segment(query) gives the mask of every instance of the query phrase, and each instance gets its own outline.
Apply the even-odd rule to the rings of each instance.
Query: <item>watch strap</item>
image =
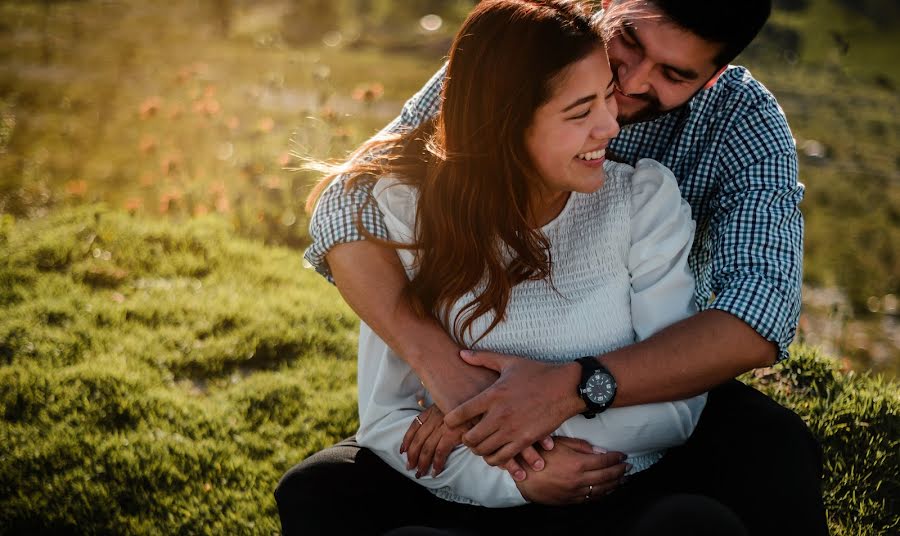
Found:
[[[578,393],[586,405],[586,410],[581,414],[586,418],[590,419],[595,417],[599,413],[607,409],[608,405],[604,405],[598,404],[592,401],[585,392],[588,381],[596,371],[600,370],[612,376],[608,369],[593,356],[584,356],[575,360],[582,366],[581,380],[578,386]]]

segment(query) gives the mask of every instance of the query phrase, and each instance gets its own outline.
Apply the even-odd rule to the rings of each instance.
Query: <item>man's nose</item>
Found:
[[[649,77],[652,67],[652,63],[645,59],[639,63],[629,66],[624,65],[620,66],[618,75],[619,89],[627,95],[640,94],[648,92],[650,88],[649,81]]]

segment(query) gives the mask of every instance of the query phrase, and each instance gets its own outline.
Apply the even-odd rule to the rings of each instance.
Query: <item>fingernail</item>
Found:
[[[632,469],[633,465],[630,463],[625,463],[626,471],[630,471]]]
[[[420,479],[422,475],[420,471],[417,471],[415,477],[416,479]]]
[[[466,357],[471,357],[475,354],[472,351],[468,350],[461,350],[460,353],[461,356]]]
[[[592,446],[592,450],[594,453],[601,454],[607,454],[608,452],[607,450],[601,447],[597,446]]]
[[[538,460],[533,464],[533,468],[537,471],[541,471],[544,467],[544,461],[542,460]]]
[[[526,478],[526,474],[523,470],[519,470],[514,473],[514,479],[518,481],[522,481]]]
[[[627,458],[628,457],[627,454],[621,454],[619,460],[620,458],[620,462],[624,462]]]
[[[401,446],[399,453],[402,454],[406,452],[406,448],[403,446]]]

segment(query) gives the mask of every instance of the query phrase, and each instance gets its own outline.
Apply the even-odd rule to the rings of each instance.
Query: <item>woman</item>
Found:
[[[436,317],[461,345],[549,361],[570,361],[628,344],[693,313],[693,280],[686,265],[695,226],[670,171],[647,159],[634,168],[606,160],[605,146],[618,132],[611,74],[599,28],[577,1],[499,0],[479,3],[460,29],[451,49],[441,111],[436,120],[402,136],[369,142],[356,153],[381,155],[366,161],[356,160],[332,173],[350,173],[357,180],[375,180],[374,197],[385,216],[391,238],[410,279],[408,291],[422,313]],[[528,487],[461,446],[453,451],[443,472],[430,476],[408,466],[400,445],[452,433],[435,424],[441,417],[433,410],[421,416],[420,398],[430,403],[413,371],[365,324],[361,325],[358,375],[360,424],[357,441],[399,472],[447,501],[491,507],[517,506],[528,502]],[[683,443],[692,431],[706,401],[704,395],[683,401],[610,409],[593,419],[576,416],[562,425],[556,435],[581,438],[596,446],[627,453],[632,473],[648,468],[660,459],[666,448]],[[594,485],[587,479],[576,498],[592,498]]]

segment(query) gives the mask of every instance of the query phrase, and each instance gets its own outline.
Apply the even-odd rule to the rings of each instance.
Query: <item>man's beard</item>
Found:
[[[663,109],[662,105],[656,97],[648,94],[627,94],[620,92],[631,98],[642,101],[646,104],[636,111],[628,115],[619,114],[617,119],[620,125],[622,126],[649,121],[658,118],[669,111]],[[618,83],[615,88],[618,92]]]

